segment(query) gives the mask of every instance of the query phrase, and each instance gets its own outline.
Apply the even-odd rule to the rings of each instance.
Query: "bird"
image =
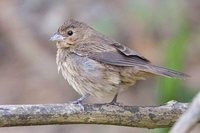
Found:
[[[126,90],[131,86],[132,86],[139,80],[144,80],[149,77],[155,76],[157,75],[172,78],[185,79],[189,77],[188,75],[177,71],[165,68],[160,66],[154,65],[146,58],[139,53],[133,50],[109,37],[97,31],[85,23],[72,19],[67,19],[58,29],[49,40],[56,42],[57,50],[56,61],[58,69],[58,72],[61,72],[64,78],[73,88],[77,92],[82,96],[73,102],[73,104],[82,104],[83,101],[90,96],[98,98],[110,98],[114,99],[109,104],[116,104],[117,100],[118,94]]]

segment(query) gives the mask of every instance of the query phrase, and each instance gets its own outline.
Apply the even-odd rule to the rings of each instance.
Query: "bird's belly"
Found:
[[[58,67],[61,71],[63,76],[68,82],[79,94],[84,95],[88,93],[94,96],[99,97],[106,97],[113,96],[123,89],[120,86],[121,82],[119,74],[119,72],[110,70],[100,63],[86,57],[82,57],[75,55],[69,57],[64,61],[58,62]]]

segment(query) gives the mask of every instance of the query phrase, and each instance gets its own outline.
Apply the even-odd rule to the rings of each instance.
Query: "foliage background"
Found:
[[[76,100],[79,96],[64,80],[61,75],[57,75],[57,69],[55,61],[56,49],[54,43],[49,41],[50,37],[67,18],[72,18],[86,22],[97,30],[116,39],[118,41],[141,53],[155,64],[161,65],[187,73],[192,76],[189,80],[183,81],[158,77],[139,82],[133,87],[119,96],[119,102],[129,105],[151,105],[160,104],[173,99],[179,101],[188,102],[200,88],[200,0],[185,0],[179,1],[169,0],[165,1],[161,0],[83,0],[14,0],[1,0],[0,5],[0,100],[0,104],[27,104],[50,103],[63,103]],[[124,132],[129,133],[164,132],[168,129],[158,129],[154,130],[124,127],[97,125],[56,125],[54,126],[18,127],[10,128],[1,128],[0,133],[52,133],[56,132],[63,133],[74,133],[78,132],[87,133],[100,132],[119,133]],[[101,100],[90,98],[87,102],[89,103],[110,101],[113,98]],[[193,131],[193,133],[197,132],[200,128],[198,125]]]

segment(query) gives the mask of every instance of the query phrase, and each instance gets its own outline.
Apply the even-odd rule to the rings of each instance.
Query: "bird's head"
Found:
[[[71,19],[68,20],[66,20],[64,24],[58,28],[57,32],[55,32],[53,36],[49,39],[52,41],[56,41],[57,43],[57,47],[62,48],[67,48],[76,44],[79,42],[83,41],[84,40],[89,37],[90,34],[88,34],[88,31],[92,28],[90,27],[84,23]],[[87,35],[86,33],[87,31]]]

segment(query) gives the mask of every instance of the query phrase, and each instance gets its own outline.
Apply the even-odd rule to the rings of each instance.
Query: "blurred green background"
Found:
[[[184,102],[190,102],[192,98],[200,89],[200,0],[184,0],[180,1],[168,0],[167,1],[161,0],[100,0],[56,0],[15,0],[11,1],[5,0],[1,0],[0,5],[0,95],[0,104],[25,104],[48,103],[63,103],[71,101],[79,97],[79,96],[57,72],[57,67],[55,62],[56,48],[55,44],[49,41],[50,37],[67,18],[73,18],[84,22],[90,25],[97,30],[109,36],[142,54],[154,64],[160,65],[189,74],[191,78],[187,80],[168,79],[160,77],[150,78],[145,81],[140,81],[134,86],[125,92],[119,95],[119,101],[127,105],[153,105],[162,104],[168,101],[173,100]],[[97,125],[58,125],[54,126],[41,126],[29,127],[1,128],[0,133],[52,133],[56,132],[63,133],[78,133],[76,132],[89,133],[97,132],[119,133],[123,132],[130,133],[165,133],[169,129],[148,129],[124,127]],[[89,103],[109,102],[112,98],[102,100],[91,98],[86,101]],[[199,132],[200,126],[196,126],[192,133]]]

